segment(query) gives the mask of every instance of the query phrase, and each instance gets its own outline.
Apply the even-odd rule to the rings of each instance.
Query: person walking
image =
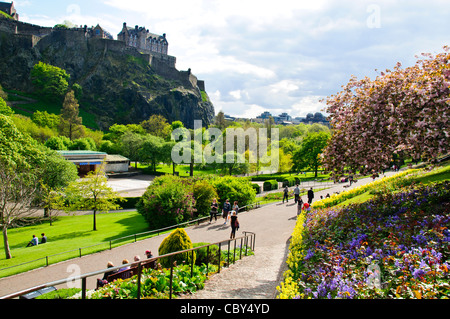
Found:
[[[301,197],[300,196],[297,202],[297,215],[298,217],[301,213],[303,204],[303,201]]]
[[[284,189],[283,194],[284,192],[283,199],[283,204],[284,202],[285,198],[287,203],[288,201],[288,195],[289,189],[287,185]]]
[[[228,223],[227,222],[228,215],[231,210],[231,205],[228,198],[226,200],[223,207],[222,214],[224,220],[224,224]]]
[[[236,216],[237,215],[239,210],[238,201],[234,201],[234,203],[232,209],[232,210],[236,212]]]
[[[299,199],[300,189],[299,190],[299,186],[298,183],[294,189],[294,195],[295,203],[297,203]]]
[[[236,238],[235,237],[235,233],[239,228],[239,223],[237,217],[236,211],[232,210],[234,211],[231,211],[230,221],[231,229],[230,239]]]
[[[309,191],[308,189],[308,202],[309,206],[311,204],[314,197],[314,194],[312,186]]]
[[[211,205],[210,216],[210,220],[209,222],[210,224],[214,216],[215,220],[216,221],[217,221],[218,205],[217,201],[214,197],[212,204]]]

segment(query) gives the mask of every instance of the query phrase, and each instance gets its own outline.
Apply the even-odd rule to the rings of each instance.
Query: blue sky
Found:
[[[308,113],[323,112],[325,105],[319,101],[340,91],[352,76],[375,78],[380,71],[392,69],[398,61],[405,67],[413,65],[421,52],[439,53],[444,45],[450,45],[450,0],[409,1],[391,0],[322,0],[306,1],[279,0],[275,1],[259,0],[157,0],[71,0],[67,1],[31,0],[16,0],[14,3],[22,21],[51,27],[66,20],[78,25],[94,26],[98,23],[116,37],[125,21],[130,26],[144,26],[152,32],[159,34],[166,33],[169,43],[169,54],[177,57],[177,70],[191,69],[195,75],[206,82],[206,89],[216,109],[216,113],[221,110],[230,115],[241,117],[255,117],[266,110],[275,115],[285,112],[291,115],[304,117]]]

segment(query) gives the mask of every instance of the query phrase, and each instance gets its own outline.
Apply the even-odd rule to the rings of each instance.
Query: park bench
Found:
[[[107,277],[106,280],[109,283],[114,281],[118,279],[122,279],[122,280],[130,278],[138,273],[138,266],[134,266],[130,268],[119,272],[117,272],[112,274]],[[143,270],[145,268],[155,268],[155,260],[151,260],[151,261],[143,263],[142,266]],[[101,287],[99,280],[97,280],[97,289]]]

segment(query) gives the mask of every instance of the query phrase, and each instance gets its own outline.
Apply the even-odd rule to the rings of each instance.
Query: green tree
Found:
[[[135,133],[131,131],[127,131],[120,137],[120,145],[121,153],[129,159],[135,162],[135,166],[137,169],[137,164],[140,160],[140,151],[143,145],[145,140],[145,136],[141,134]]]
[[[31,72],[31,77],[33,85],[36,87],[38,93],[44,98],[50,101],[61,101],[62,98],[66,93],[68,89],[68,82],[70,75],[66,73],[66,71],[60,68],[42,62],[38,62],[40,63],[35,64]]]
[[[9,116],[13,114],[14,114],[14,112],[7,104],[4,99],[0,97],[0,114],[5,114],[3,115]]]
[[[156,170],[156,165],[164,160],[164,140],[159,137],[151,135],[146,135],[142,146],[139,151],[139,157],[142,162],[151,164],[153,172],[157,171]]]
[[[32,116],[32,121],[38,125],[42,127],[47,127],[52,129],[57,130],[58,127],[60,122],[60,116],[55,114],[49,113],[46,111],[35,111]]]
[[[107,179],[104,172],[103,165],[101,167],[88,173],[85,177],[78,181],[73,182],[69,184],[65,191],[69,204],[66,209],[70,211],[83,210],[93,210],[93,230],[97,231],[96,220],[96,213],[99,211],[103,211],[108,212],[108,211],[121,208],[117,202],[121,200],[117,192],[107,185]]]
[[[10,117],[0,114],[0,218],[0,225],[2,230],[6,260],[12,258],[10,250],[7,231],[9,227],[13,226],[17,220],[28,216],[36,210],[35,206],[31,205],[38,193],[40,179],[43,173],[42,167],[46,164],[46,158],[45,153],[35,140],[19,131]]]
[[[195,200],[192,194],[192,186],[188,180],[177,176],[167,175],[163,175],[155,178],[141,198],[136,207],[138,212],[143,215],[149,225],[150,229],[156,229],[178,224],[190,220],[194,216],[195,206]]]
[[[309,133],[303,141],[299,149],[293,153],[293,169],[297,171],[305,168],[312,169],[315,173],[316,178],[318,174],[318,169],[322,162],[320,155],[322,154],[330,138],[330,134],[326,132]]]
[[[79,106],[78,102],[75,98],[73,91],[69,91],[66,95],[64,101],[61,113],[60,130],[61,133],[66,136],[71,140],[72,140],[74,136],[74,132],[80,129],[82,123],[82,119],[79,115]]]
[[[65,136],[51,136],[44,144],[45,146],[53,150],[68,150],[72,143],[69,138],[68,138]]]
[[[140,124],[146,131],[148,133],[154,136],[156,136],[164,139],[168,138],[171,132],[171,126],[167,121],[165,117],[161,115],[153,115],[149,117],[149,119],[142,122]]]

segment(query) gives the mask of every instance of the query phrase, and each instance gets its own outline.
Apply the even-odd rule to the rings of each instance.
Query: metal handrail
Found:
[[[255,241],[256,235],[254,232],[244,231],[244,236],[232,239],[225,240],[218,242],[172,253],[150,258],[146,260],[126,264],[88,273],[73,277],[46,283],[4,296],[0,298],[1,299],[14,299],[26,294],[50,287],[80,280],[82,281],[82,299],[86,299],[86,293],[87,287],[86,282],[87,278],[103,274],[107,272],[120,269],[120,268],[130,266],[138,267],[137,280],[138,290],[137,299],[140,299],[141,295],[141,285],[142,269],[143,265],[154,262],[162,258],[170,257],[171,261],[170,276],[169,299],[172,299],[172,284],[174,263],[172,261],[174,256],[184,253],[192,252],[207,247],[207,274],[209,267],[209,247],[215,245],[219,246],[218,272],[220,273],[221,255],[221,247],[223,243],[228,243],[228,265],[230,265],[230,244],[233,240],[236,249],[236,241],[241,239],[241,248],[244,247],[243,240],[245,240],[245,256],[247,256],[247,252],[249,247],[255,252]],[[192,262],[191,263],[191,278],[193,275],[193,258],[191,258]],[[248,243],[249,238],[251,242],[249,246]],[[233,258],[233,263],[235,262],[235,258]]]

